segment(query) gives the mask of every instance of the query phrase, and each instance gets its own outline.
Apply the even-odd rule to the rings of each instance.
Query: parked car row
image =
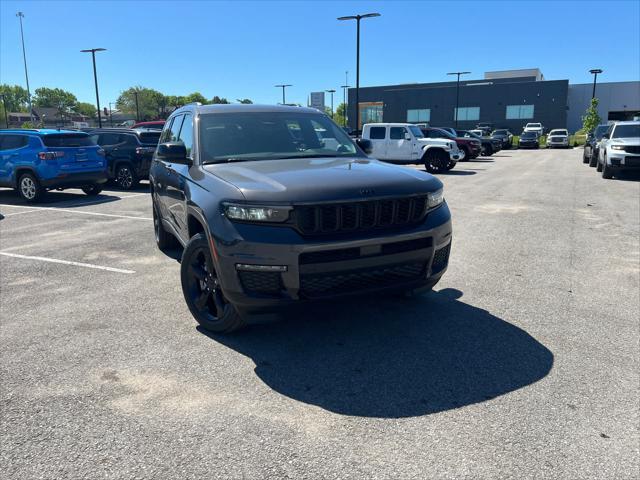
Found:
[[[599,125],[592,133],[588,134],[583,154],[583,163],[587,163],[601,173],[603,178],[610,179],[624,172],[640,172],[640,121],[625,121],[614,123],[610,125]]]

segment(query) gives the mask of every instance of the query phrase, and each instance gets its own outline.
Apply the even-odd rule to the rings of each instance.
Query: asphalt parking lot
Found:
[[[434,292],[409,299],[361,298],[315,306],[275,324],[259,325],[233,335],[210,336],[197,329],[180,292],[178,253],[169,257],[155,248],[149,195],[145,187],[134,192],[106,191],[95,199],[76,191],[52,192],[44,205],[26,206],[9,190],[0,190],[1,373],[0,466],[6,478],[441,478],[635,478],[640,468],[638,416],[640,285],[640,179],[605,180],[581,162],[582,150],[507,151],[461,164],[442,178],[454,219],[454,241],[450,268]]]

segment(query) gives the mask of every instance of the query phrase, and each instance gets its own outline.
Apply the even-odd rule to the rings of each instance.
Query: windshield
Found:
[[[508,135],[508,131],[506,130],[495,130],[493,133],[493,135]]]
[[[550,132],[550,135],[554,135],[567,136],[568,134],[569,133],[565,130],[554,130]]]
[[[50,147],[80,147],[95,146],[96,144],[95,139],[84,133],[79,133],[77,134],[51,134],[42,136],[42,140],[45,146]]]
[[[528,123],[526,127],[531,128],[540,128],[541,126],[541,124],[539,123]]]
[[[203,163],[215,163],[233,161],[249,161],[291,158],[334,157],[358,157],[362,156],[349,136],[326,116],[321,114],[299,112],[252,112],[246,113],[206,114],[201,116],[199,124],[201,150]]]
[[[601,125],[597,127],[594,134],[597,139],[601,139],[602,137],[607,131],[609,127],[608,125]]]
[[[523,132],[523,135],[522,133],[521,138],[530,139],[537,138],[537,134],[534,132]]]
[[[412,125],[408,127],[409,129],[413,134],[416,138],[424,138],[424,135],[420,128],[414,125]]]
[[[628,124],[626,125],[617,125],[613,131],[612,138],[635,138],[640,137],[640,124]]]

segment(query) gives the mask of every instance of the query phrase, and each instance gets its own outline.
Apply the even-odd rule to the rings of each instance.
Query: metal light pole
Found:
[[[107,49],[101,48],[95,48],[93,49],[89,49],[81,50],[81,53],[91,53],[92,55],[93,67],[95,88],[96,94],[97,109],[98,119],[98,124],[99,128],[102,128],[101,114],[100,107],[98,85],[96,67],[95,56],[95,52],[104,51]]]
[[[333,120],[334,116],[334,93],[337,91],[334,89],[325,90],[325,92],[332,94],[331,95],[331,117]]]
[[[356,20],[357,26],[357,33],[356,56],[356,96],[355,100],[356,106],[356,125],[355,129],[360,130],[359,92],[359,81],[360,45],[360,23],[361,19],[366,18],[377,17],[382,16],[378,13],[366,13],[368,14],[339,17],[338,16],[338,20],[342,21],[349,20]]]
[[[347,89],[351,86],[346,84],[340,87],[343,89],[343,103],[345,106],[344,114],[343,119],[343,127],[346,127],[347,115],[348,107],[347,103],[346,94]]]
[[[282,88],[282,105],[284,105],[286,104],[285,95],[285,91],[286,87],[289,87],[293,85],[289,84],[278,84],[280,85],[275,85],[276,88]]]
[[[459,97],[459,88],[460,76],[462,75],[469,74],[472,72],[465,71],[463,72],[450,72],[446,74],[449,75],[457,75],[456,92],[456,101],[455,116],[454,114],[455,120],[455,127],[457,130],[458,124],[458,119]]]
[[[21,39],[22,45],[24,66],[26,82],[27,90],[27,98],[29,110],[30,118],[33,122],[33,115],[31,98],[30,91],[28,75],[27,66],[25,46],[24,42],[23,25],[22,20],[24,16],[23,12],[18,11],[16,15],[19,19],[20,25]]]
[[[136,90],[134,90],[133,94],[135,99],[136,111],[136,122],[139,122],[139,112],[138,95],[138,91]]]
[[[592,94],[592,101],[595,97],[596,85],[597,75],[604,72],[603,71],[602,69],[591,69],[589,72],[594,75],[593,85]]]
[[[113,102],[110,102],[108,103],[109,107],[109,114],[110,126],[113,127],[112,110],[112,106]]]
[[[4,114],[6,127],[7,129],[9,128],[8,115],[7,111],[5,95],[4,94],[0,94],[0,96],[2,99]]]

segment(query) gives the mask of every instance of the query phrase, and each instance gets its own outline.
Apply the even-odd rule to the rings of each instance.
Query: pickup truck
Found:
[[[544,134],[544,128],[542,124],[538,122],[536,123],[527,123],[524,128],[522,132],[533,132],[538,134],[538,138]]]
[[[450,139],[436,139],[426,138],[420,128],[415,125],[406,123],[377,123],[373,124],[364,124],[361,138],[371,141],[372,147],[371,157],[392,163],[424,163],[426,170],[430,173],[440,173],[452,169],[462,156],[455,141]]]

